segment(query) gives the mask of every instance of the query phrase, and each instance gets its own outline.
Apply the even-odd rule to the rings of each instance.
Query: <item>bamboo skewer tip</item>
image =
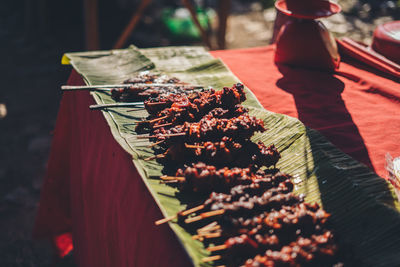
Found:
[[[165,218],[159,220],[155,222],[155,225],[160,225],[175,219],[177,218],[177,215],[175,215]]]
[[[173,124],[171,123],[164,123],[166,124],[162,124],[154,126],[153,129],[155,129],[167,126],[171,126]]]
[[[185,142],[185,146],[186,148],[199,149],[203,149],[206,147],[199,145],[194,145],[186,144]]]
[[[165,116],[164,116],[157,118],[147,121],[145,122],[151,123],[164,119],[168,118],[168,115],[167,115]]]
[[[178,181],[184,181],[186,180],[185,177],[172,176],[168,176],[164,175],[165,176],[162,176],[159,178],[165,181],[177,180]]]
[[[193,241],[194,240],[198,240],[202,242],[204,239],[201,235],[196,235],[192,236]]]
[[[163,140],[156,142],[147,146],[149,148],[151,148],[160,144],[164,142],[166,140]]]
[[[186,222],[187,224],[199,221],[203,219],[215,216],[224,214],[225,210],[224,209],[220,209],[220,210],[206,212],[194,217],[189,218],[185,220],[185,224]]]
[[[212,252],[218,251],[225,250],[227,249],[227,245],[223,244],[224,245],[220,245],[206,248],[207,251]]]
[[[210,227],[203,229],[205,228],[202,228],[196,231],[200,234],[204,235],[209,234],[213,231],[219,230],[222,228],[218,225],[216,226]]]
[[[143,159],[144,161],[148,161],[156,159],[165,158],[166,156],[166,154],[164,153],[156,155]]]
[[[204,258],[201,260],[204,262],[216,261],[222,259],[222,256],[220,255],[214,255],[216,256],[212,256]]]
[[[203,227],[198,229],[197,232],[199,233],[203,231],[208,231],[208,229],[211,229],[219,225],[217,223],[216,221],[213,222]]]
[[[199,205],[199,206],[192,208],[182,212],[181,213],[182,216],[186,216],[199,210],[204,209],[205,206],[203,205]]]

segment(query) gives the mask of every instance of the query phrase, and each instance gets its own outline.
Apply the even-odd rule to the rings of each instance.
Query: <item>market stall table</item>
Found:
[[[114,139],[101,112],[89,111],[88,106],[95,103],[88,92],[70,92],[63,95],[56,125],[47,173],[43,187],[34,235],[41,238],[55,238],[61,256],[72,248],[68,233],[72,233],[75,257],[79,266],[189,266],[191,262],[179,241],[167,225],[155,226],[154,222],[162,217],[160,210],[136,170],[131,158]],[[343,151],[366,165],[379,175],[385,177],[385,154],[388,152],[397,157],[400,152],[400,86],[395,77],[385,74],[351,59],[342,62],[337,73],[333,74],[284,66],[273,65],[274,46],[257,48],[211,52],[212,56],[221,58],[238,78],[252,91],[267,110],[296,117],[308,126],[318,130]],[[73,70],[68,82],[71,86],[84,84],[80,76]]]

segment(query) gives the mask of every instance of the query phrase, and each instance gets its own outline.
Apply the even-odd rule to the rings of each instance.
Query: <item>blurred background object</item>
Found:
[[[185,40],[201,41],[201,34],[199,30],[196,26],[191,17],[189,10],[182,7],[174,9],[170,8],[166,8],[163,10],[162,19],[163,24],[166,28],[172,39],[178,40],[182,39]],[[197,8],[196,12],[198,20],[201,26],[206,32],[210,31],[210,25],[215,18],[215,13],[213,9],[206,10],[201,8]]]
[[[375,30],[373,36],[372,49],[398,64],[400,64],[400,21],[393,21],[378,26]]]
[[[1,103],[0,104],[0,119],[2,119],[6,117],[7,113],[7,109],[5,104]]]
[[[340,58],[335,39],[321,21],[317,21],[317,19],[334,15],[341,11],[341,7],[336,3],[324,0],[303,0],[302,2],[295,0],[279,0],[274,4],[280,14],[287,17],[287,21],[280,27],[275,28],[275,31],[279,29],[279,33],[276,38],[276,49],[274,61],[277,63],[316,69],[331,71],[339,67]]]
[[[303,19],[301,20],[294,18],[283,25],[278,35],[276,43],[275,62],[279,64],[329,71],[333,71],[339,66],[340,58],[335,39],[326,27],[320,21],[316,21],[311,19],[307,20]]]
[[[35,218],[42,180],[46,167],[51,140],[61,96],[60,85],[65,84],[72,69],[60,64],[62,53],[86,50],[84,8],[83,1],[79,0],[1,0],[0,5],[0,43],[2,59],[0,63],[2,86],[0,93],[0,102],[6,105],[6,116],[0,119],[0,228],[0,266],[53,266],[53,250],[47,242],[32,241],[32,228]],[[373,0],[339,0],[339,4],[343,7],[343,12],[322,21],[336,37],[348,36],[354,40],[370,44],[376,27],[386,22],[400,19],[399,1]],[[265,46],[271,41],[276,13],[273,0],[232,0],[226,30],[225,47],[229,49],[246,47]],[[169,9],[178,10],[184,7],[181,0],[158,0],[149,4],[131,35],[129,35],[125,45],[134,44],[139,47],[151,47],[173,45],[203,45],[199,38],[176,38],[163,20],[163,10]],[[97,5],[99,49],[111,49],[129,22],[133,13],[141,1],[137,0],[98,0]],[[206,12],[213,42],[213,46],[218,47],[216,35],[218,30],[218,0],[195,1],[197,6]],[[55,266],[73,266],[72,256],[58,262]]]

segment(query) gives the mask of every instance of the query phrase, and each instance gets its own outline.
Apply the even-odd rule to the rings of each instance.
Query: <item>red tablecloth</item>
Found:
[[[94,102],[87,92],[65,93],[62,99],[53,140],[47,175],[43,186],[39,209],[34,233],[36,237],[56,238],[59,234],[72,232],[75,256],[79,266],[187,266],[190,262],[181,245],[167,225],[155,227],[154,221],[163,217],[132,164],[130,156],[114,140],[101,112],[92,112],[87,107]],[[384,161],[386,151],[397,157],[400,153],[400,85],[384,75],[356,62],[342,63],[338,72],[334,75],[322,72],[291,68],[282,66],[278,68],[273,63],[273,46],[269,47],[211,52],[213,56],[221,58],[241,81],[252,90],[266,109],[296,117],[312,128],[320,130],[329,140],[345,152],[364,163],[380,175],[385,176]],[[70,235],[66,234],[55,239],[61,256],[71,249]],[[73,71],[67,84],[75,85],[84,83],[77,73]]]

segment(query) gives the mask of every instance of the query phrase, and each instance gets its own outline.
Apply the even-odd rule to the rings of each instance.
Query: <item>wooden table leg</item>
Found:
[[[134,29],[142,16],[143,13],[145,9],[151,2],[151,0],[143,0],[140,4],[138,8],[133,14],[130,21],[115,44],[113,48],[115,49],[119,49],[123,47]]]
[[[219,49],[225,49],[226,43],[226,37],[225,39],[226,33],[227,23],[227,19],[229,15],[231,7],[231,0],[219,0],[218,7],[218,28],[217,41]]]
[[[98,4],[97,0],[84,0],[84,10],[85,32],[85,36],[86,46],[87,50],[98,50],[100,46],[99,43],[99,38],[98,15]]]
[[[194,22],[199,30],[200,31],[203,42],[207,45],[207,47],[211,49],[212,48],[211,43],[209,37],[207,33],[201,25],[197,17],[197,14],[193,6],[189,0],[182,0],[183,5],[188,9]]]

